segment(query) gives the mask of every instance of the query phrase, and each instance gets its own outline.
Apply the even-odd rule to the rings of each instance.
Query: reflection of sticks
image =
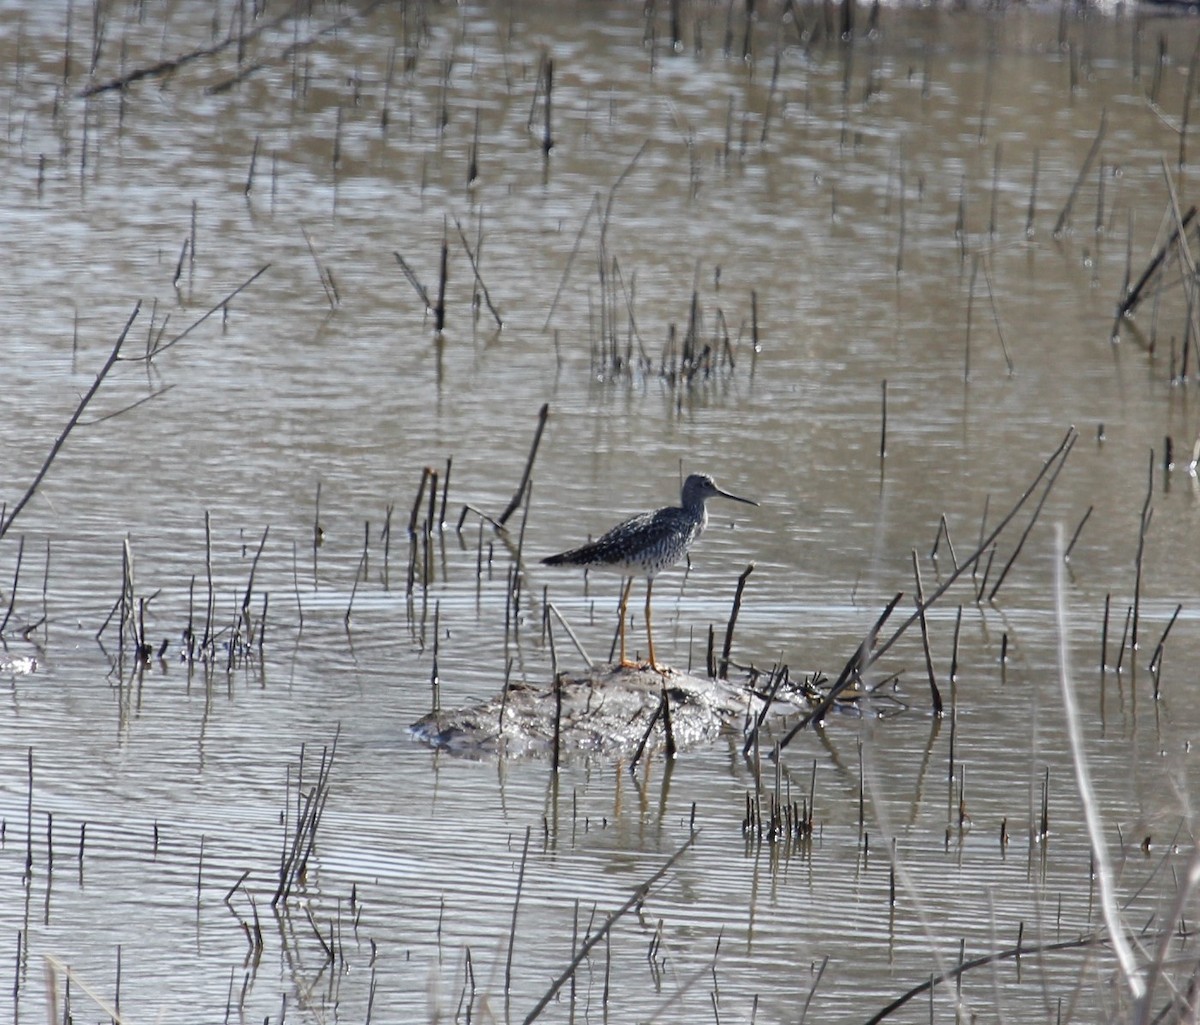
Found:
[[[56,440],[28,488],[9,513],[0,522],[0,539],[5,536],[15,520],[33,496],[71,432],[78,423],[82,414],[102,384],[106,376],[118,360],[120,349],[140,309],[140,301],[135,307],[109,356],[92,385],[84,395]]]

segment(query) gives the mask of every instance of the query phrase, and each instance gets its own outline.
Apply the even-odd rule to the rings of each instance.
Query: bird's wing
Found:
[[[543,560],[550,565],[572,564],[577,565],[618,564],[637,560],[642,553],[655,551],[679,533],[678,509],[664,509],[638,515],[616,526],[594,541],[567,552]]]

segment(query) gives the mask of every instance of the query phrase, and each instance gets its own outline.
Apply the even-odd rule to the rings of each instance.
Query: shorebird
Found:
[[[709,474],[690,474],[683,483],[680,507],[670,506],[637,515],[617,525],[596,540],[573,549],[544,558],[542,563],[552,566],[596,567],[620,572],[627,580],[623,586],[619,608],[620,665],[625,668],[638,665],[625,658],[625,621],[628,599],[635,575],[647,577],[645,613],[650,669],[663,674],[655,659],[651,621],[651,601],[653,581],[657,574],[674,565],[686,555],[707,525],[706,499],[720,497],[752,505],[759,503],[721,490]]]

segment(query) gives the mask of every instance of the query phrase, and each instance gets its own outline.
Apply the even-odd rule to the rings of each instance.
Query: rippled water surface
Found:
[[[1179,893],[1194,854],[1199,637],[1195,561],[1200,489],[1191,473],[1197,357],[1184,258],[1168,237],[1194,200],[1196,24],[1155,10],[857,10],[851,39],[839,40],[833,8],[724,5],[686,2],[672,46],[671,4],[312,5],[0,4],[5,143],[0,148],[0,289],[5,708],[0,712],[0,936],[13,976],[0,1001],[14,1020],[241,1021],[865,1021],[933,976],[1023,946],[914,998],[888,1020],[1081,1020],[1125,1016],[1132,990],[1108,943],[1059,682],[1066,657],[1119,918],[1135,942],[1135,972],[1159,961],[1179,991],[1193,978],[1195,897]],[[836,677],[893,594],[904,592],[886,635],[926,598],[1007,514],[1065,438],[1067,449],[991,549],[927,609],[927,652],[915,623],[868,673],[886,699],[798,733],[772,761],[789,719],[744,757],[739,730],[666,761],[660,744],[638,762],[594,757],[456,758],[415,743],[407,728],[433,705],[462,706],[584,662],[554,618],[554,656],[543,621],[551,601],[595,661],[608,657],[619,587],[616,576],[553,571],[538,562],[637,511],[675,502],[682,472],[705,471],[759,508],[713,501],[704,540],[655,587],[655,652],[666,664],[703,670],[710,629],[721,647],[738,576],[752,563],[732,641],[734,667]],[[327,794],[305,874],[273,902],[307,794]],[[788,840],[745,826],[747,808],[811,800],[812,835]],[[27,504],[8,522],[132,317],[120,353]],[[525,498],[500,534],[492,528],[519,486],[544,403],[550,408]],[[1114,339],[1115,308],[1158,252],[1167,254]],[[437,301],[443,242],[447,252],[443,332],[400,265]],[[630,646],[645,651],[640,582],[631,601]],[[434,510],[415,502],[425,466],[439,474]],[[141,660],[119,638],[122,615],[152,650]],[[1146,1004],[1175,1021],[1165,981]],[[931,714],[930,670],[946,704]]]

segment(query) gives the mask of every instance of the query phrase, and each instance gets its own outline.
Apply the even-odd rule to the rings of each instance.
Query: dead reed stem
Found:
[[[509,938],[506,959],[504,988],[506,1004],[511,990],[513,952],[514,952],[518,912],[522,891],[530,839],[530,826],[526,828],[511,919]]]
[[[1186,231],[1197,214],[1197,207],[1192,205],[1148,263],[1138,280],[1118,305],[1114,323],[1113,336],[1116,337],[1120,321],[1134,311],[1142,298],[1142,294],[1163,263],[1171,249],[1175,246],[1182,232]]]
[[[336,309],[340,300],[332,274],[322,263],[311,238],[302,222],[299,226],[312,259],[329,306],[331,310]]]
[[[435,329],[439,334],[444,330],[445,318],[445,297],[448,274],[448,245],[444,223],[439,267],[438,296],[433,308]]]
[[[528,458],[523,473],[520,483],[511,501],[496,522],[502,528],[516,509],[520,506],[530,479],[531,472],[549,413],[549,403],[543,403],[538,415],[538,422]]]
[[[491,300],[489,291],[480,274],[475,254],[472,250],[459,221],[456,216],[454,222],[464,249],[468,257],[475,279],[481,290],[486,304],[496,323],[498,330],[503,328],[503,320]]]
[[[1079,174],[1063,207],[1053,230],[1053,234],[1056,238],[1061,234],[1069,218],[1079,191],[1083,183],[1089,175],[1091,166],[1100,148],[1106,131],[1107,113],[1106,108],[1102,113],[1099,127],[1095,137],[1082,165]]]
[[[1059,676],[1065,720],[1077,787],[1082,805],[1090,843],[1095,876],[1099,887],[1101,907],[1109,942],[1112,947],[1128,990],[1136,1004],[1140,1004],[1146,992],[1146,984],[1125,931],[1118,903],[1113,869],[1109,856],[1100,809],[1091,779],[1084,744],[1083,732],[1071,669],[1066,598],[1063,576],[1063,541],[1061,525],[1056,529],[1056,548],[1060,557],[1055,560],[1054,579],[1058,643]],[[1145,1021],[1144,1012],[1138,1020]]]
[[[81,416],[99,389],[107,375],[118,360],[121,347],[140,310],[141,304],[139,300],[124,326],[110,354],[98,373],[93,383],[78,403],[75,410],[58,436],[27,489],[4,518],[0,519],[0,539],[6,536],[12,525],[36,492],[69,435],[79,422]]]
[[[297,15],[298,4],[291,4],[274,18],[260,23],[248,31],[236,37],[231,36],[214,45],[197,49],[142,67],[133,69],[117,77],[101,83],[94,83],[76,93],[81,98],[87,98],[106,91],[119,90],[123,91],[133,84],[142,80],[170,75],[180,68],[194,61],[217,55],[235,44],[241,50],[246,43],[265,33],[273,31]],[[64,57],[64,82],[69,78],[69,48]],[[68,16],[68,39],[70,21]]]
[[[943,709],[943,705],[934,670],[928,634],[928,628],[925,613],[925,605],[919,561],[916,549],[911,549],[911,557],[915,580],[917,609],[919,614],[919,622],[923,649],[929,685],[930,685],[932,706],[935,716],[941,716]]]
[[[743,594],[747,580],[754,570],[756,564],[750,563],[739,577],[736,585],[735,594],[727,626],[723,645],[719,677],[723,679],[727,679],[734,629],[741,605]]]
[[[304,799],[303,807],[299,813],[290,842],[285,839],[285,848],[279,871],[279,883],[271,902],[274,909],[281,900],[286,901],[293,887],[303,880],[316,838],[316,834],[329,792],[329,780],[340,734],[339,722],[331,746],[323,747],[317,782],[306,794],[302,794],[303,748],[301,755],[301,774],[298,778],[297,789],[297,800]]]
[[[560,975],[556,977],[544,995],[524,1019],[522,1025],[531,1025],[542,1013],[562,987],[586,959],[590,951],[598,942],[606,937],[616,922],[633,908],[644,902],[654,884],[672,868],[675,863],[694,843],[700,834],[696,829],[659,869],[637,887],[627,901],[614,911],[608,914],[598,930],[588,936],[579,947],[574,957]],[[506,992],[508,988],[509,977],[506,972]]]
[[[885,459],[886,453],[887,421],[887,380],[886,378],[881,381],[881,427],[879,457],[881,461]]]
[[[1070,439],[1066,444],[1062,456],[1046,484],[1041,496],[1027,525],[999,576],[988,595],[989,603],[994,600],[1000,588],[1021,551],[1038,518],[1043,506],[1051,491],[1077,439],[1078,435],[1072,432]]]
[[[918,610],[913,612],[880,646],[874,647],[876,635],[902,596],[898,594],[894,597],[846,664],[837,680],[817,706],[797,723],[781,742],[781,747],[785,747],[798,733],[811,723],[819,724],[842,692],[850,685],[858,674],[870,667],[892,647],[912,624],[919,620],[922,610],[933,605],[953,584],[961,575],[971,569],[1018,513],[1047,474],[1058,464],[1077,435],[1073,426],[1066,433],[1056,448],[1046,460],[1036,476],[1012,507],[972,553],[943,581]]]
[[[1138,544],[1135,562],[1135,580],[1130,642],[1131,651],[1136,651],[1138,647],[1138,630],[1140,614],[1140,597],[1143,573],[1143,561],[1146,535],[1153,515],[1153,510],[1150,505],[1153,491],[1154,467],[1154,451],[1150,451],[1146,494],[1140,515]]]
[[[1065,561],[1069,562],[1072,551],[1080,535],[1094,508],[1095,507],[1090,505],[1072,535],[1071,539],[1066,548],[1063,557]]]
[[[154,348],[143,356],[135,357],[121,357],[122,361],[135,361],[139,362],[152,360],[155,356],[177,344],[219,310],[227,309],[229,303],[239,294],[252,284],[270,268],[272,264],[266,264],[221,299],[180,333],[169,340],[160,344],[156,342]]]
[[[409,283],[417,293],[426,311],[432,310],[433,304],[426,289],[419,280],[413,270],[399,253],[394,251],[393,255],[399,264],[405,276]]]

